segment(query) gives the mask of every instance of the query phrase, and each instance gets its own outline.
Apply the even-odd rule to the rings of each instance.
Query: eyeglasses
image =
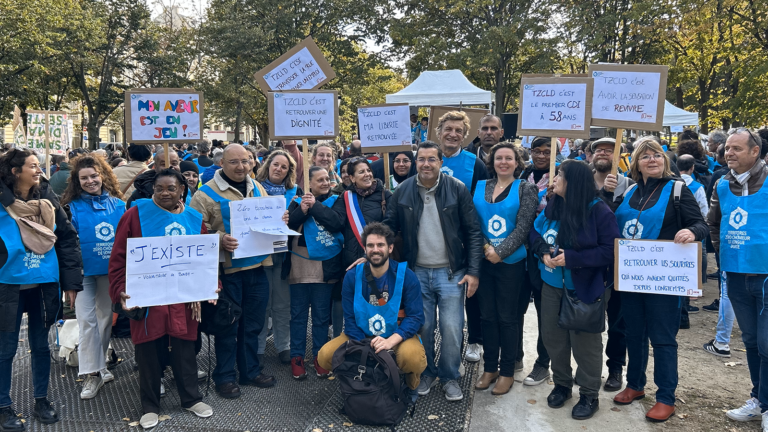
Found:
[[[250,165],[250,162],[252,162],[248,159],[243,159],[241,160],[228,160],[227,163],[232,166],[243,165]]]
[[[433,164],[437,163],[439,159],[435,157],[423,158],[424,157],[420,158],[417,158],[416,160],[418,164],[424,164],[426,163]]]
[[[408,158],[404,159],[396,159],[394,160],[394,164],[407,164],[411,163],[410,159],[406,159]]]
[[[597,154],[603,154],[601,153],[608,154],[612,154],[614,153],[614,149],[610,148],[599,148],[601,149],[597,149],[592,153]]]
[[[551,156],[551,151],[542,151],[534,150],[530,153],[534,156],[547,156],[547,157]]]
[[[738,128],[737,128],[733,135],[738,134],[746,133],[750,138],[750,139],[756,146],[761,147],[761,146],[755,139],[752,132],[748,128],[742,127]]]
[[[664,158],[664,155],[659,153],[655,153],[657,154],[650,155],[646,155],[639,158],[640,162],[647,162],[651,160],[651,158],[655,159],[656,160],[660,160]]]
[[[153,188],[154,192],[159,194],[167,191],[167,192],[171,193],[175,193],[179,190],[175,186],[171,186],[167,188],[157,187],[157,186]]]

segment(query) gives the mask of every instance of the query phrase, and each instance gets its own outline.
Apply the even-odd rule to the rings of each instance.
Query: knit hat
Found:
[[[191,171],[199,175],[199,171],[198,167],[194,162],[188,161],[181,161],[180,164],[180,169],[181,173],[188,172],[186,171]]]

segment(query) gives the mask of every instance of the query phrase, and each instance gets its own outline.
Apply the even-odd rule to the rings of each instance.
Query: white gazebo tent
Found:
[[[492,106],[492,92],[481,89],[472,84],[463,74],[460,70],[446,70],[442,71],[425,71],[407,87],[396,93],[385,96],[387,103],[407,103],[411,106],[424,106],[457,105],[469,106],[474,105],[487,105],[490,110]]]
[[[663,118],[663,126],[698,126],[699,121],[699,117],[698,113],[692,113],[679,108],[665,100],[665,108]]]

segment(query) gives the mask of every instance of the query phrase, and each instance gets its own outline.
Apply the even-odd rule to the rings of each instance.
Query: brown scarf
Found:
[[[374,180],[371,186],[367,189],[363,189],[359,188],[355,185],[353,185],[355,190],[357,194],[363,197],[366,197],[374,193],[377,187],[378,183],[378,179],[374,179]]]
[[[55,227],[55,209],[51,202],[45,199],[25,201],[17,199],[6,210],[15,220],[19,228],[23,244],[30,250],[39,255],[43,255],[52,249],[57,238],[53,231]]]

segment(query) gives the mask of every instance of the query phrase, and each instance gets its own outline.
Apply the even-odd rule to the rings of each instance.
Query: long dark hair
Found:
[[[557,239],[558,244],[563,247],[572,249],[578,247],[577,236],[586,224],[591,208],[591,203],[598,196],[592,171],[587,163],[577,160],[567,160],[559,166],[559,176],[566,181],[566,188],[565,199],[556,194],[554,199],[552,219],[561,221]]]
[[[17,182],[17,178],[14,170],[17,169],[21,170],[25,164],[28,157],[33,156],[38,156],[33,151],[26,149],[13,148],[0,157],[0,180],[15,194],[18,192],[25,193],[28,191],[16,191],[15,188]],[[36,186],[31,192],[34,194],[37,188]]]

